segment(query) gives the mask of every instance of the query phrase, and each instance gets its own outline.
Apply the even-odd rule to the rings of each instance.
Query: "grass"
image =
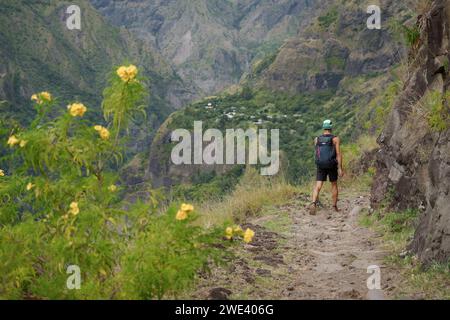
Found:
[[[427,95],[425,104],[427,109],[428,114],[428,118],[427,118],[429,126],[433,131],[438,132],[442,132],[446,130],[450,127],[450,122],[448,106],[448,101],[450,97],[450,93],[446,92],[443,96],[440,92],[434,91]]]
[[[262,226],[269,231],[278,233],[282,233],[289,229],[292,224],[292,220],[289,215],[286,211],[281,211],[277,208],[272,208],[263,212],[265,217],[267,214],[267,219],[261,222],[261,226]]]
[[[416,3],[416,12],[419,14],[425,14],[430,11],[432,2],[431,0],[417,0]]]
[[[417,45],[420,40],[420,31],[418,27],[416,26],[411,27],[403,26],[403,31],[406,42],[411,48],[417,47]]]
[[[397,256],[393,256],[388,259],[389,263],[401,268],[403,270],[402,274],[405,280],[402,284],[401,289],[396,295],[397,298],[401,298],[407,296],[411,296],[411,293],[421,293],[417,298],[426,299],[437,299],[450,300],[450,264],[434,264],[424,270],[414,257],[407,257],[403,259]]]
[[[338,20],[339,13],[338,12],[336,8],[337,7],[334,7],[328,11],[325,15],[318,17],[319,26],[323,28],[323,29],[327,29],[334,23]]]
[[[391,212],[383,214],[379,211],[369,215],[367,212],[360,217],[360,224],[366,227],[373,229],[383,236],[385,243],[390,251],[399,253],[404,250],[415,229],[415,221],[417,217],[417,212],[413,210],[406,210],[402,212]]]
[[[414,234],[418,212],[414,210],[409,209],[401,212],[386,212],[388,213],[377,212],[370,214],[366,212],[362,214],[359,221],[360,225],[373,229],[382,236],[387,249],[391,254],[387,256],[385,261],[388,266],[400,271],[400,277],[401,281],[393,294],[394,298],[399,298],[410,297],[422,299],[450,299],[450,264],[434,264],[427,268],[422,266],[415,256],[409,255],[403,258],[400,255],[405,249]]]
[[[330,70],[336,69],[339,70],[344,70],[345,68],[346,63],[345,59],[344,59],[340,57],[328,57],[330,58],[326,58],[327,69]]]
[[[205,202],[197,204],[198,209],[201,217],[201,222],[207,227],[218,225],[229,222],[243,223],[249,217],[260,215],[265,206],[273,206],[285,203],[298,193],[298,189],[287,183],[281,178],[268,179],[261,176],[256,170],[249,168],[246,172],[233,192],[222,200]]]

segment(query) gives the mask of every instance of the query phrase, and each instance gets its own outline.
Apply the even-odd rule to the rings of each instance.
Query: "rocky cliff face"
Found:
[[[391,206],[401,209],[418,207],[421,211],[420,220],[410,249],[417,254],[421,261],[427,264],[433,261],[446,262],[450,256],[450,124],[448,100],[449,96],[448,91],[450,83],[449,73],[450,9],[450,0],[437,0],[431,2],[422,12],[413,28],[418,31],[418,35],[412,42],[407,77],[403,90],[397,100],[383,132],[379,138],[380,150],[377,155],[377,173],[372,192],[372,203],[379,206],[388,193]]]
[[[249,67],[254,57],[275,49],[290,35],[295,35],[301,25],[307,23],[310,11],[319,6],[324,1],[298,0],[202,0],[198,1],[186,0],[159,0],[155,1],[145,0],[122,1],[112,0],[91,0],[92,4],[102,12],[114,25],[123,26],[160,51],[175,65],[178,72],[184,80],[192,80],[200,90],[207,94],[215,93],[234,83],[238,82],[241,76]]]
[[[317,18],[312,24],[300,32],[298,36],[286,42],[280,49],[273,63],[260,76],[260,84],[271,89],[285,91],[292,93],[332,89],[337,90],[343,77],[354,77],[366,75],[374,75],[386,72],[401,61],[403,54],[403,45],[397,40],[399,36],[392,27],[396,22],[402,22],[408,19],[411,15],[406,3],[395,1],[387,0],[380,3],[382,10],[382,30],[374,30],[368,29],[366,23],[369,16],[366,12],[367,4],[363,1],[329,1],[316,12]]]

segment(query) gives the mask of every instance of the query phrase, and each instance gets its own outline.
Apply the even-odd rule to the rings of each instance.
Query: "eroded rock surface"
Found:
[[[420,31],[420,37],[411,49],[407,78],[403,91],[399,97],[389,117],[385,129],[379,138],[380,150],[377,156],[377,173],[372,192],[372,203],[379,206],[389,194],[390,205],[399,210],[410,208],[418,209],[422,211],[411,249],[418,254],[421,261],[427,264],[432,261],[447,262],[450,256],[450,133],[448,129],[449,113],[447,101],[444,101],[444,109],[438,116],[447,126],[446,130],[433,130],[428,119],[430,115],[430,95],[437,94],[439,99],[448,96],[449,78],[448,66],[449,52],[450,1],[433,1],[429,9],[418,17],[417,27]]]

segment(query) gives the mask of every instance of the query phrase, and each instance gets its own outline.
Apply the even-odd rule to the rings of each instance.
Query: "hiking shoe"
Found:
[[[341,212],[341,211],[340,208],[339,210],[337,206],[333,206],[334,211],[337,212]]]
[[[316,215],[316,210],[317,206],[316,203],[312,203],[309,207],[309,211],[310,215]]]

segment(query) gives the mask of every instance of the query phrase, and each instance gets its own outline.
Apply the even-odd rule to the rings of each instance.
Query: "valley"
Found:
[[[68,1],[30,1],[0,0],[0,141],[0,250],[0,299],[284,299],[449,299],[450,215],[449,203],[450,145],[449,76],[450,0],[378,0],[381,28],[367,28],[368,4],[361,0],[155,0],[79,0],[81,28],[66,27]],[[316,171],[314,138],[322,134],[324,119],[330,119],[342,145],[344,176],[339,178],[341,212],[332,212],[328,183],[319,200],[317,217],[308,214]],[[79,265],[83,279],[80,291],[66,288],[66,269]],[[382,276],[382,287],[374,291],[368,287],[369,268],[375,266]],[[180,309],[180,313],[207,314],[207,309]]]

